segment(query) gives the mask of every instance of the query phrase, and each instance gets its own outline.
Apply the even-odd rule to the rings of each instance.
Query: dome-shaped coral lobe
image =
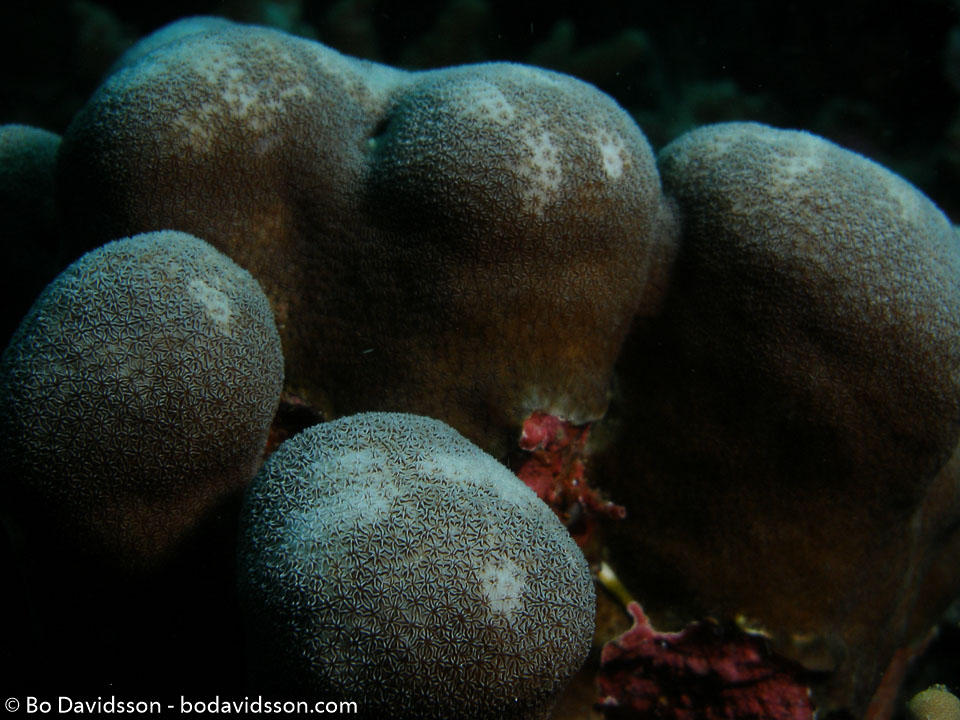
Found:
[[[59,169],[60,201],[69,226],[86,228],[86,241],[167,226],[202,236],[255,274],[277,310],[287,363],[288,387],[332,416],[373,409],[403,410],[442,418],[491,451],[502,452],[530,411],[541,410],[582,423],[605,411],[610,370],[631,318],[651,311],[671,246],[654,158],[646,140],[627,114],[596,89],[567,76],[513,64],[489,64],[411,74],[345,57],[322,45],[258,27],[192,24],[144,54],[136,51],[92,98],[67,132]]]
[[[943,466],[956,446],[960,413],[960,244],[943,214],[914,188],[882,167],[812,135],[751,124],[724,124],[694,130],[663,149],[659,160],[665,190],[677,203],[683,235],[669,293],[652,331],[629,339],[619,370],[623,377],[623,438],[596,467],[637,520],[625,522],[617,569],[628,578],[661,627],[669,626],[666,610],[744,618],[774,634],[780,649],[818,670],[834,670],[832,698],[820,697],[825,706],[851,704],[862,709],[895,648],[911,640],[905,628],[928,566],[958,526],[957,476]],[[947,598],[942,596],[925,622],[931,625]],[[933,492],[944,501],[935,506],[925,500]]]
[[[584,661],[593,632],[595,598],[590,574],[581,552],[552,512],[513,474],[440,421],[411,415],[368,413],[313,427],[281,445],[249,488],[241,521],[240,584],[248,615],[250,654],[257,681],[291,697],[339,697],[357,702],[363,717],[476,719],[544,717],[552,698]]]
[[[283,368],[279,338],[268,302],[254,279],[226,256],[196,238],[177,232],[158,232],[112,242],[80,258],[50,284],[25,317],[0,360],[0,438],[5,465],[17,486],[50,507],[57,520],[95,550],[130,567],[149,565],[170,551],[218,500],[253,477],[279,397]]]

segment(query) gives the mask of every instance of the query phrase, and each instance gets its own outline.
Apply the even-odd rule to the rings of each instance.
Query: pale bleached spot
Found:
[[[465,89],[464,100],[464,108],[466,112],[476,116],[479,120],[492,122],[502,125],[510,124],[516,118],[516,111],[514,107],[500,89],[494,84],[484,81],[476,81],[468,84]]]
[[[601,164],[608,178],[615,181],[622,176],[625,166],[626,150],[624,141],[620,135],[597,127],[594,132],[594,139],[599,151]]]
[[[577,401],[568,393],[560,392],[553,388],[545,388],[537,384],[531,384],[526,387],[525,391],[518,400],[517,406],[524,409],[526,413],[539,411],[568,420],[577,424],[585,422],[592,418],[583,415],[581,411],[577,410],[581,403]]]
[[[522,65],[512,65],[510,69],[510,79],[516,82],[550,88],[561,89],[568,89],[572,83],[572,78],[559,76],[548,72],[538,68]]]
[[[507,558],[496,558],[487,560],[480,569],[479,576],[482,594],[492,612],[510,618],[521,606],[523,591],[527,583],[527,572]]]
[[[206,318],[211,321],[220,332],[229,337],[232,333],[232,326],[233,314],[230,300],[226,294],[220,290],[211,286],[201,278],[194,278],[188,285],[188,291],[190,295],[200,306]]]
[[[792,153],[783,157],[779,166],[780,172],[785,181],[792,181],[800,178],[804,176],[822,171],[824,165],[823,160],[819,153],[810,147],[811,152],[796,153]]]
[[[338,477],[363,477],[370,482],[346,482],[336,493],[316,498],[311,506],[300,513],[291,513],[289,527],[296,530],[313,528],[315,533],[324,527],[344,529],[378,522],[391,515],[399,494],[399,489],[386,473],[377,470],[377,454],[368,447],[360,450],[350,451],[346,450],[332,457],[316,461],[308,465],[302,476],[315,479],[310,482],[323,483],[325,478]]]
[[[904,225],[919,227],[929,226],[932,221],[932,213],[936,213],[925,196],[906,180],[885,168],[870,161],[875,175],[875,182],[885,191],[874,200],[879,205],[885,205],[888,212],[898,218]]]
[[[504,466],[493,457],[485,455],[459,454],[436,450],[418,464],[418,472],[425,476],[444,477],[460,485],[473,485],[486,492],[493,491],[502,500],[512,505],[524,508],[529,506],[531,502],[540,502],[530,488],[512,474],[504,475]],[[501,481],[507,477],[509,482]]]
[[[563,175],[559,149],[555,143],[551,132],[541,127],[527,125],[521,132],[518,138],[525,150],[526,160],[521,162],[518,171],[525,181],[524,194],[528,207],[538,214],[542,214],[545,208],[556,196],[561,185]]]
[[[252,57],[268,56],[276,68],[269,82],[263,82],[249,66],[251,61],[238,54],[231,44],[215,43],[195,49],[190,55],[191,68],[206,88],[205,101],[183,105],[173,122],[185,147],[198,152],[207,151],[226,127],[242,123],[253,135],[276,126],[291,104],[308,100],[313,96],[312,90],[299,79],[304,74],[289,54],[275,52],[272,43],[261,42],[256,44]]]

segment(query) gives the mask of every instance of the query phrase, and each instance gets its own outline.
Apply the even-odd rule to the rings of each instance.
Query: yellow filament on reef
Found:
[[[605,562],[601,562],[599,570],[597,574],[597,578],[601,585],[625,607],[631,602],[635,601],[633,597],[616,575],[611,567]]]

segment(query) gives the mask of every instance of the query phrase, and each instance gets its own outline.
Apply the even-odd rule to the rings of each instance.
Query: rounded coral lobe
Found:
[[[960,244],[947,218],[920,192],[883,167],[814,135],[748,123],[726,123],[692,130],[663,148],[658,159],[665,191],[677,205],[682,234],[668,292],[650,333],[631,336],[620,359],[624,435],[605,458],[592,458],[612,494],[629,508],[657,507],[638,524],[623,523],[610,549],[626,582],[643,589],[645,607],[659,623],[668,613],[749,618],[776,639],[780,651],[814,669],[832,671],[829,688],[816,698],[821,711],[844,706],[859,716],[897,649],[918,640],[957,591],[951,560],[958,540],[957,447],[960,419]]]
[[[242,521],[240,583],[248,617],[250,653],[256,680],[275,691],[356,700],[364,717],[386,712],[402,718],[541,718],[553,698],[584,660],[592,637],[595,609],[592,581],[584,557],[551,511],[510,472],[442,422],[410,415],[370,413],[315,426],[288,441],[270,459],[249,489]]]
[[[269,304],[254,278],[217,250],[190,235],[160,231],[116,241],[85,255],[56,278],[33,305],[0,360],[0,431],[5,459],[22,489],[46,505],[86,542],[129,565],[148,563],[170,550],[224,494],[247,482],[254,473],[278,401],[283,375],[282,352]]]

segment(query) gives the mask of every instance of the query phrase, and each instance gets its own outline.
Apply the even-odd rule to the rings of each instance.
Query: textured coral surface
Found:
[[[628,3],[574,8],[579,24],[531,22],[524,2],[493,13],[486,2],[453,0],[417,13],[387,11],[388,3],[348,0],[331,5],[227,0],[216,11],[273,7],[299,32],[311,33],[297,18],[324,14],[323,38],[416,68],[502,56],[500,40],[530,49],[530,57],[617,90],[632,118],[593,86],[553,72],[503,62],[414,73],[347,57],[309,40],[211,17],[181,21],[144,39],[119,58],[56,149],[58,137],[35,130],[0,133],[0,201],[5,202],[5,268],[16,279],[16,253],[51,242],[54,216],[73,255],[120,236],[169,228],[197,233],[249,270],[265,289],[285,347],[289,378],[267,451],[319,420],[373,408],[436,415],[518,471],[580,540],[591,562],[609,561],[657,628],[642,624],[612,646],[624,653],[603,672],[608,713],[803,717],[814,704],[819,718],[887,720],[912,655],[936,647],[951,678],[916,677],[909,693],[956,677],[957,619],[943,620],[939,638],[928,631],[960,588],[960,359],[960,232],[921,194],[890,171],[812,135],[745,123],[712,126],[680,136],[655,158],[634,120],[658,146],[702,122],[745,117],[814,130],[891,164],[954,210],[958,171],[956,97],[960,31],[947,32],[945,3],[920,3],[891,13],[844,3],[726,3],[672,17],[670,4]],[[58,457],[35,486],[31,535],[9,519],[5,482],[0,512],[14,559],[9,595],[18,601],[3,634],[12,672],[36,685],[247,692],[234,575],[236,496],[219,494],[251,475],[265,438],[226,431],[244,450],[245,471],[222,483],[205,471],[218,450],[192,455],[224,423],[202,403],[210,388],[225,415],[249,387],[235,375],[245,360],[205,344],[213,363],[190,372],[171,361],[160,446],[179,462],[172,477],[212,481],[210,497],[170,491],[136,473],[156,464],[132,418],[159,396],[98,385],[94,403],[75,403],[76,384],[36,382],[61,371],[60,363],[34,363],[10,392],[30,426],[8,429],[5,453],[47,427],[28,413],[56,399]],[[117,511],[117,487],[96,479],[74,487],[70,452],[102,452],[92,441],[105,407],[116,410],[106,446],[119,449],[144,502],[134,523]],[[328,622],[321,647],[381,647],[391,632],[379,630],[399,609],[363,598]],[[591,670],[624,614],[607,596],[593,654],[556,709],[564,720],[594,719]],[[98,27],[96,5],[77,2],[69,17],[86,18],[83,60],[65,78],[107,67],[134,29]],[[129,545],[120,555],[160,553],[166,562],[136,578],[89,562],[90,536]],[[126,368],[131,354],[94,323],[81,356]],[[159,360],[147,338],[170,331],[149,309],[129,320],[148,333],[132,354]],[[451,642],[465,616],[423,621],[442,639],[444,657],[466,657]],[[389,534],[339,524],[342,544],[376,548]],[[442,697],[482,697],[492,682],[430,686]],[[46,94],[29,60],[1,80]],[[276,645],[278,634],[252,638],[279,658],[277,668],[303,668]],[[229,316],[214,292],[193,286],[214,321]],[[363,567],[343,575],[376,588],[376,600],[393,597]],[[342,679],[356,684],[395,669],[373,663]],[[511,574],[500,570],[491,587],[504,604]],[[616,20],[643,17],[657,36]],[[273,680],[310,685],[295,670]],[[368,491],[363,509],[378,508],[377,490]],[[427,563],[436,580],[452,566]],[[56,208],[48,191],[57,161]],[[387,26],[405,41],[375,37]],[[610,43],[592,44],[613,23]],[[708,76],[686,80],[698,63]],[[480,717],[510,714],[482,706]]]
[[[0,319],[0,345],[5,345],[36,296],[60,269],[53,202],[53,191],[56,159],[61,137],[48,131],[21,125],[0,125],[0,249],[0,285],[4,290],[6,301],[3,315]]]
[[[610,98],[571,77],[505,62],[411,74],[346,57],[324,46],[267,29],[208,20],[183,21],[125,57],[68,129],[60,159],[59,187],[64,216],[87,245],[132,232],[169,228],[192,232],[221,249],[259,278],[277,313],[287,365],[288,387],[331,416],[371,409],[404,410],[448,420],[487,450],[503,454],[527,414],[540,409],[583,423],[604,413],[611,368],[632,317],[653,307],[664,260],[670,253],[669,225],[651,150],[639,129]]]
[[[934,686],[918,694],[911,699],[908,706],[908,716],[910,720],[960,720],[960,700],[944,686]]]
[[[58,276],[34,304],[0,359],[0,439],[5,469],[18,492],[49,507],[53,519],[31,521],[31,532],[56,533],[44,523],[67,527],[94,550],[127,565],[148,565],[172,550],[221,498],[249,481],[256,469],[282,385],[282,359],[276,327],[266,299],[253,277],[207,243],[181,233],[162,232],[116,241],[86,255]]]
[[[645,608],[660,626],[709,614],[732,619],[742,615],[774,636],[782,652],[816,669],[835,672],[818,700],[826,708],[852,702],[862,711],[896,648],[916,640],[957,591],[957,577],[948,569],[956,552],[960,498],[954,453],[960,425],[960,246],[948,220],[919,192],[882,167],[809,134],[735,123],[706,127],[683,136],[662,151],[659,162],[667,192],[677,200],[682,227],[681,249],[663,309],[649,333],[632,336],[618,366],[623,380],[623,437],[609,451],[610,462],[595,458],[614,498],[629,508],[649,507],[638,524],[621,523],[622,540],[612,544],[619,571],[641,595]]]
[[[595,614],[593,585],[583,556],[560,522],[511,472],[441,422],[411,415],[367,413],[315,426],[289,440],[272,456],[249,489],[242,520],[240,584],[247,611],[255,686],[288,696],[357,700],[364,717],[441,718],[542,718],[553,696],[582,664],[592,635]]]

